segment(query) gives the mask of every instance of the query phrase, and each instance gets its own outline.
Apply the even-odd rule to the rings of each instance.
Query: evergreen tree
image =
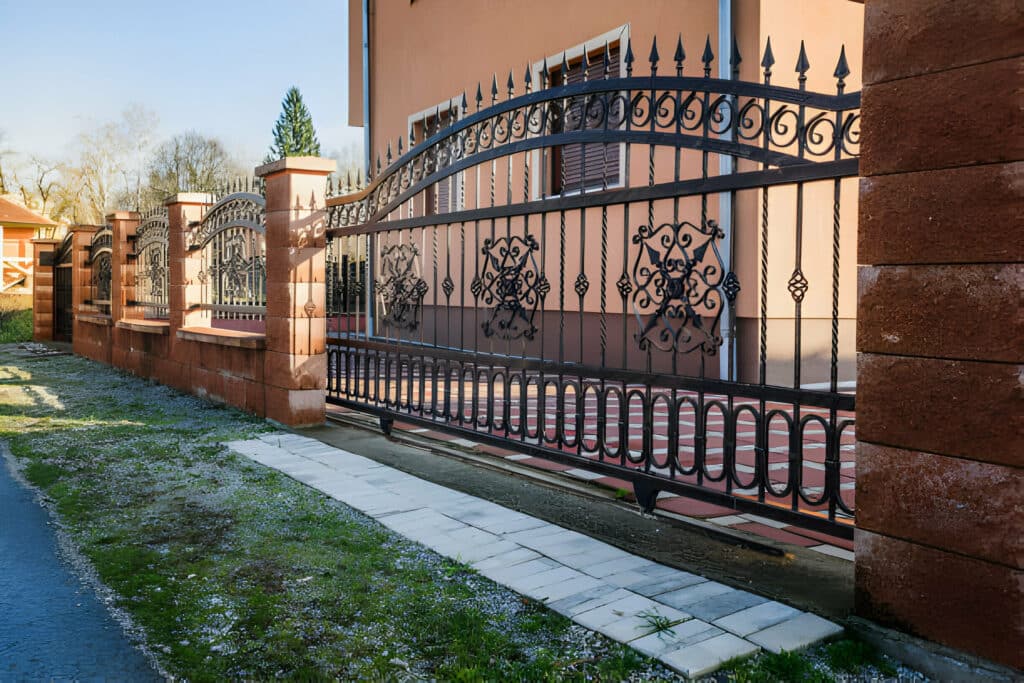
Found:
[[[290,156],[320,156],[320,144],[316,135],[311,116],[303,101],[299,90],[293,86],[288,91],[282,103],[282,112],[275,125],[273,133],[274,141],[265,161],[267,162]]]

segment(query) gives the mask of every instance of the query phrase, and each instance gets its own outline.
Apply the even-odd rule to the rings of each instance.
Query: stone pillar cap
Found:
[[[177,204],[202,205],[209,205],[213,203],[213,196],[211,193],[197,192],[180,192],[170,196],[163,202],[165,206]]]
[[[286,157],[260,166],[255,169],[256,176],[261,177],[288,170],[327,175],[334,171],[337,165],[334,160],[320,157],[307,156],[303,157]]]
[[[106,226],[90,225],[80,224],[76,224],[68,227],[69,232],[95,232],[99,230],[104,228]]]
[[[105,216],[106,221],[119,220],[136,220],[140,218],[140,213],[133,211],[115,211]]]
[[[29,241],[33,244],[56,244],[61,242],[61,239],[53,238],[33,238]]]

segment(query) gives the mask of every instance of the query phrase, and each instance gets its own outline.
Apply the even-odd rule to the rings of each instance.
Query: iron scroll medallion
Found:
[[[508,340],[524,339],[532,340],[537,331],[534,321],[537,309],[550,289],[550,284],[540,271],[535,254],[540,249],[535,236],[529,235],[522,236],[511,236],[485,239],[481,252],[483,259],[479,275],[472,281],[471,292],[490,308],[489,318],[481,324],[485,336]]]
[[[378,290],[383,308],[382,321],[398,329],[413,331],[419,326],[422,301],[428,290],[427,282],[419,276],[417,267],[418,249],[413,245],[407,243],[381,247],[381,279]]]
[[[642,225],[631,241],[639,247],[633,269],[633,308],[639,326],[636,336],[639,349],[646,350],[653,346],[659,350],[686,353],[699,349],[712,356],[723,342],[718,327],[723,305],[720,287],[723,283],[723,268],[716,241],[725,236],[715,221],[709,220],[701,228],[689,222],[663,223],[655,227]]]

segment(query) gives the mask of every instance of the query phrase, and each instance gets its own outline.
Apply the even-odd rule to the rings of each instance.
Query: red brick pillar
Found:
[[[255,173],[266,181],[267,308],[264,372],[267,417],[292,426],[322,424],[325,418],[326,363],[325,270],[325,177],[335,169],[335,161],[312,157],[289,157],[259,167]]]
[[[130,253],[129,238],[133,236],[139,224],[139,214],[135,212],[120,211],[107,215],[106,220],[112,232],[111,271],[111,305],[110,316],[114,323],[126,317],[127,302],[134,300],[134,266],[129,261],[128,254]],[[111,363],[116,367],[127,368],[128,331],[115,327],[111,329],[112,346],[111,353]]]
[[[860,615],[1015,668],[1024,667],[1024,315],[1024,219],[1024,94],[1024,23],[1019,0],[960,2],[945,0],[866,0],[859,245],[857,472],[856,609]]]
[[[160,381],[185,391],[191,391],[188,368],[194,360],[189,354],[194,352],[194,344],[179,339],[176,332],[185,327],[205,326],[209,324],[209,312],[198,309],[189,309],[189,305],[201,302],[201,285],[197,277],[202,269],[201,252],[188,250],[188,236],[191,231],[190,224],[200,221],[210,204],[210,195],[203,193],[178,193],[165,201],[168,211],[168,332],[170,354],[167,360],[158,364],[157,376]]]
[[[38,341],[53,340],[54,314],[54,288],[53,257],[60,240],[52,239],[36,238],[31,240],[33,247],[33,280],[32,299],[33,321],[33,340]]]

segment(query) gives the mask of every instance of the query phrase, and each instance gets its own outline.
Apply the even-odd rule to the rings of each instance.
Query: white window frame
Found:
[[[619,77],[625,77],[625,47],[630,38],[630,24],[626,23],[564,50],[565,61],[572,62],[583,57],[584,52],[589,53],[598,50],[603,50],[606,44],[618,43]],[[565,192],[556,196],[571,196],[606,189],[619,189],[625,187],[626,164],[625,143],[618,143],[619,155],[618,179],[614,182],[609,182],[606,188],[601,184]],[[531,171],[531,195],[534,200],[540,199],[543,190],[542,186],[546,169],[541,168],[541,150],[532,150],[531,167],[538,170]],[[560,67],[563,57],[563,50],[547,57],[546,61],[549,71],[549,75],[544,75],[545,60],[534,62],[531,66],[534,83],[543,83],[542,78],[549,77],[551,69]]]

